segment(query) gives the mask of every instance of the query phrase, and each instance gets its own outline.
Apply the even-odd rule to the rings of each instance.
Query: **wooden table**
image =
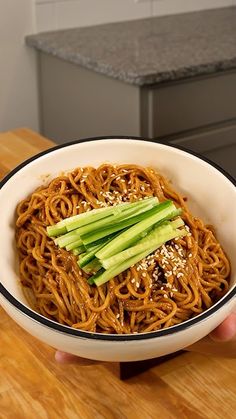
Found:
[[[169,419],[198,419],[202,418],[221,419],[234,419],[236,410],[236,360],[213,358],[192,353],[185,353],[124,382],[119,379],[118,364],[100,364],[84,367],[77,365],[58,365],[54,360],[54,350],[32,337],[11,320],[1,308],[0,310],[0,419],[77,419],[120,419],[124,418],[133,419],[150,419],[154,418]],[[2,176],[19,163],[30,156],[53,145],[52,142],[27,129],[16,129],[18,130],[0,134],[0,176]]]

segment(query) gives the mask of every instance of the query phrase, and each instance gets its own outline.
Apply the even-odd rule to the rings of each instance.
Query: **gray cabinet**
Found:
[[[73,139],[109,135],[118,135],[152,137],[175,144],[179,144],[204,155],[218,163],[236,177],[236,72],[223,72],[202,77],[195,77],[184,80],[151,86],[147,87],[132,85],[83,68],[44,53],[40,51],[39,59],[40,106],[41,112],[41,129],[42,133],[60,143]]]
[[[150,136],[162,136],[193,129],[232,119],[236,116],[236,73],[231,73],[211,76],[202,78],[198,77],[179,82],[174,82],[163,85],[155,86],[147,89],[143,89],[143,96],[148,95],[146,101],[147,105],[142,112],[147,112],[150,116],[145,120],[149,123],[142,128],[148,130]]]

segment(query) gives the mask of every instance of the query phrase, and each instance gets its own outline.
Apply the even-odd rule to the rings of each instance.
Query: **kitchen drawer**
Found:
[[[200,127],[222,121],[228,120],[236,117],[236,72],[231,73],[225,73],[221,75],[210,76],[206,78],[191,79],[177,83],[173,83],[160,87],[145,89],[143,93],[145,108],[143,106],[143,111],[149,114],[143,116],[143,120],[148,124],[148,130],[149,136],[157,137]]]
[[[215,125],[207,128],[194,130],[194,132],[171,136],[172,137],[166,137],[166,141],[176,145],[180,145],[199,153],[204,153],[212,150],[213,149],[229,146],[236,143],[236,119],[229,122]]]
[[[189,150],[196,152],[208,158],[220,166],[235,178],[236,178],[236,119],[227,124],[225,123],[204,130],[196,130],[196,132],[185,136],[178,135],[167,138],[165,142],[182,146]]]

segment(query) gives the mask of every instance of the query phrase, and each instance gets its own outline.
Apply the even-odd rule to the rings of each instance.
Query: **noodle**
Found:
[[[16,239],[20,262],[20,279],[27,298],[33,308],[43,315],[60,323],[83,330],[101,333],[115,333],[120,334],[150,332],[178,324],[202,312],[211,306],[227,292],[229,285],[230,266],[229,261],[215,235],[213,228],[204,224],[202,220],[194,217],[187,208],[186,199],[176,192],[164,177],[152,169],[129,164],[116,166],[104,164],[96,169],[91,167],[78,168],[71,172],[53,179],[48,186],[41,186],[26,199],[19,203],[17,208]],[[123,202],[132,202],[150,196],[157,196],[160,201],[172,199],[176,206],[183,209],[182,217],[189,232],[187,236],[171,240],[146,258],[100,287],[92,286],[87,283],[88,275],[80,270],[77,264],[77,257],[63,249],[59,249],[47,235],[46,230],[47,225],[53,225],[62,219],[96,208],[113,205]]]

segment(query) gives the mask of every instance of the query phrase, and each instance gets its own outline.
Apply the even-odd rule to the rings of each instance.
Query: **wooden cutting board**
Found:
[[[84,367],[77,365],[58,365],[54,360],[54,350],[32,337],[11,320],[4,311],[0,308],[0,419],[104,419],[150,419],[154,418],[169,419],[198,419],[202,418],[219,419],[234,419],[236,410],[236,360],[215,358],[187,352],[124,382],[119,379],[118,364],[112,363],[108,364],[102,363]],[[0,177],[4,176],[7,172],[27,158],[54,145],[53,142],[28,129],[18,129],[13,131],[0,134]]]

